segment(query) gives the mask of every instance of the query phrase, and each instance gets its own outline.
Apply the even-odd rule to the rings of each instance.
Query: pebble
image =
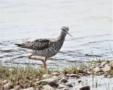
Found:
[[[40,90],[56,90],[56,89],[48,85],[44,85],[42,89]]]
[[[36,90],[32,87],[28,87],[30,88],[20,89],[21,90]]]
[[[50,75],[55,76],[59,76],[61,74],[58,72],[54,72]]]
[[[98,66],[96,67],[92,70],[96,73],[100,72],[101,70]]]
[[[2,83],[4,84],[8,83],[8,80],[3,80]]]
[[[76,74],[66,74],[67,77],[79,78],[80,78],[80,76]]]
[[[48,79],[45,79],[41,80],[36,83],[38,85],[49,85],[53,87],[58,87],[58,84],[57,84],[59,80],[59,78],[55,76]]]
[[[10,82],[7,83],[3,86],[4,90],[8,90],[12,88],[13,84]]]
[[[53,81],[54,82],[48,82],[48,86],[49,85],[52,87],[56,88],[60,85],[58,83]]]
[[[73,86],[73,85],[69,83],[70,84],[66,84],[66,86],[68,86],[70,88],[74,87]]]
[[[14,86],[14,90],[20,90],[21,87],[19,85],[15,85],[17,86]]]
[[[101,63],[100,66],[103,67],[106,65],[106,61],[105,61]]]
[[[90,90],[90,86],[84,86],[79,89],[80,90]]]
[[[69,81],[65,78],[64,78],[60,80],[60,83],[67,83]]]
[[[59,89],[64,90],[65,87],[66,89],[66,85],[62,84],[59,84],[58,90]]]
[[[50,75],[49,74],[45,74],[41,77],[43,78],[47,79],[45,78],[50,78]]]
[[[105,72],[107,72],[111,70],[111,66],[107,64],[101,69]]]
[[[79,80],[78,79],[78,83],[81,83],[83,81]]]

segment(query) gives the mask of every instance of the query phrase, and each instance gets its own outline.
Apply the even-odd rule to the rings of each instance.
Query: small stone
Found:
[[[65,88],[62,90],[71,90],[69,88]]]
[[[42,80],[40,81],[34,82],[36,83],[34,84],[38,86],[39,85],[47,85],[48,83],[48,82],[43,80],[42,82]]]
[[[59,84],[59,85],[58,89],[62,89],[66,87],[64,84]]]
[[[96,67],[92,70],[96,73],[97,73],[101,71],[102,70],[98,67]]]
[[[111,70],[111,66],[107,64],[104,66],[105,67],[101,69],[105,72],[107,72]]]
[[[90,90],[90,86],[84,86],[79,89],[80,90]]]
[[[56,89],[48,85],[44,85],[42,89],[40,90],[56,90]]]
[[[78,83],[81,83],[83,81],[79,80],[78,79]]]
[[[55,76],[53,77],[48,79],[44,79],[37,82],[36,84],[39,85],[47,85],[48,84],[52,86],[52,85],[55,86],[53,85],[57,86],[57,82],[59,81],[59,78]]]
[[[4,84],[8,83],[8,80],[3,80],[2,83]]]
[[[36,90],[32,87],[28,87],[30,88],[20,89],[21,90]]]
[[[103,77],[108,78],[112,78],[113,76],[112,75],[108,75],[107,73],[103,75],[105,76]]]
[[[45,74],[41,77],[43,78],[47,79],[45,78],[50,78],[50,75],[49,74]]]
[[[60,80],[60,83],[67,83],[69,81],[65,78],[64,78]]]
[[[54,72],[53,71],[52,76],[59,76],[61,74],[58,72]]]
[[[21,87],[18,85],[16,86],[14,86],[14,90],[20,90]]]
[[[68,74],[65,76],[69,77],[78,78],[80,78],[80,76],[76,74]]]
[[[12,72],[13,70],[14,69],[10,68],[9,71]]]
[[[101,63],[100,66],[103,67],[104,67],[107,62],[105,62],[105,61]]]
[[[73,85],[69,83],[70,84],[66,84],[66,86],[68,86],[70,88],[74,87],[73,86]]]
[[[4,90],[8,90],[11,89],[13,85],[12,82],[10,82],[6,83],[3,87],[4,87]]]
[[[67,86],[63,84],[60,84],[58,88],[58,90],[69,90],[71,89]]]
[[[4,90],[2,85],[0,85],[0,90]]]
[[[3,82],[4,81],[0,80],[0,90],[3,90]]]
[[[48,86],[49,85],[52,87],[57,88],[59,85],[55,82],[48,82]]]

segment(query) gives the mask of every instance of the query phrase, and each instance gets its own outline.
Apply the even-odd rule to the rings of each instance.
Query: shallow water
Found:
[[[72,37],[67,36],[66,40],[60,52],[49,60],[48,63],[50,67],[61,67],[59,66],[65,67],[68,65],[75,64],[77,60],[78,61],[83,61],[101,59],[106,59],[113,60],[113,45],[112,24],[112,0],[45,0],[47,1],[39,0],[7,0],[0,0],[0,62],[5,65],[7,66],[11,66],[20,65],[24,66],[29,64],[30,65],[36,66],[41,64],[41,62],[37,61],[30,60],[26,57],[23,55],[30,51],[28,50],[19,48],[14,45],[15,43],[19,43],[28,40],[32,40],[38,38],[51,38],[56,37],[59,35],[61,26],[65,26],[63,25],[69,26],[70,30],[70,33],[74,36]]]
[[[77,80],[73,78],[71,78],[69,82],[73,84],[73,85],[76,86],[71,89],[69,90],[80,90],[78,89],[82,86],[90,86],[91,90],[113,90],[113,78],[105,78],[102,76],[90,76],[86,77],[82,77],[81,79],[81,83],[78,83],[78,80]]]

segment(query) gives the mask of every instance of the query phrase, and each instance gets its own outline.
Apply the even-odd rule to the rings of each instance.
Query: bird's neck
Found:
[[[62,32],[61,33],[59,37],[59,40],[64,40],[66,36],[66,33]]]

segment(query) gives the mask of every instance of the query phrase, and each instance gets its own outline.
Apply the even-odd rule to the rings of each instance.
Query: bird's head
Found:
[[[69,27],[65,26],[61,26],[63,27],[61,29],[64,34],[69,34],[67,35],[73,36],[67,31],[69,31]]]

